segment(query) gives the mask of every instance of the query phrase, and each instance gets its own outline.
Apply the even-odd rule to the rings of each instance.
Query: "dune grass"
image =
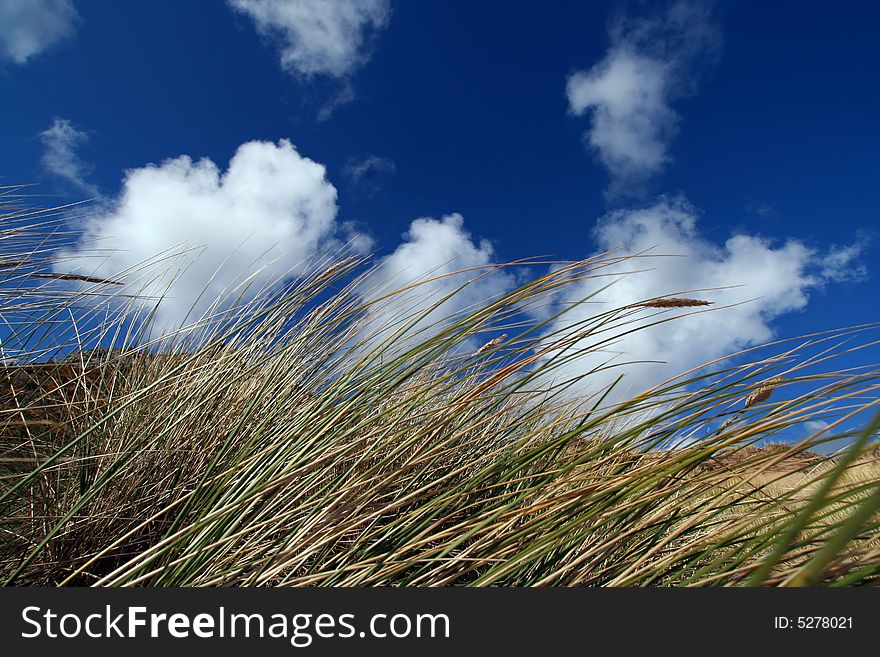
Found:
[[[867,353],[874,327],[857,327],[775,343],[690,372],[625,400],[554,375],[568,359],[576,358],[584,336],[599,336],[590,349],[631,329],[632,320],[656,312],[655,323],[686,320],[699,299],[653,300],[603,313],[552,336],[535,308],[546,306],[554,293],[620,260],[616,253],[562,265],[501,297],[435,324],[424,307],[383,322],[383,315],[408,289],[362,300],[371,275],[363,260],[344,259],[276,289],[245,297],[177,334],[152,339],[112,281],[46,278],[60,234],[52,212],[18,206],[12,188],[2,209],[0,286],[5,329],[0,438],[0,576],[6,585],[189,586],[438,586],[855,585],[876,583],[880,567],[880,467],[872,441],[878,435],[878,368],[837,366],[839,356]],[[833,459],[814,458],[809,451],[834,438],[850,438],[851,448]],[[821,419],[830,424],[820,435],[759,449],[760,441],[806,435],[805,423]]]

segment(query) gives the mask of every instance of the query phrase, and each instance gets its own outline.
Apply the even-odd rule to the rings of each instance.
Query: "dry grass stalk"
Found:
[[[59,273],[40,273],[32,275],[37,278],[87,282],[99,284],[104,284],[122,286],[122,282],[106,279],[84,275]]]
[[[0,394],[0,576],[2,584],[152,586],[448,586],[727,585],[789,582],[871,584],[880,578],[880,516],[876,464],[848,466],[832,480],[837,464],[819,467],[776,450],[757,450],[741,459],[728,455],[767,438],[775,439],[815,418],[818,404],[825,414],[871,412],[880,389],[880,369],[824,371],[814,380],[785,364],[786,385],[819,381],[821,385],[772,414],[738,411],[739,430],[705,436],[704,428],[731,401],[750,391],[745,407],[765,401],[780,382],[775,359],[725,369],[729,376],[680,378],[659,393],[617,401],[547,396],[538,377],[557,374],[546,355],[572,344],[571,332],[548,337],[537,324],[517,323],[516,313],[603,265],[599,256],[568,271],[554,271],[406,345],[354,341],[365,309],[351,306],[363,278],[336,289],[341,266],[297,280],[283,292],[244,303],[242,320],[211,324],[189,342],[158,341],[129,359],[102,353],[87,355],[76,331],[59,362],[44,368],[42,344],[28,336],[49,334],[60,316],[82,317],[81,328],[102,322],[92,340],[133,353],[140,345],[135,323],[78,313],[85,292],[54,296],[51,287],[30,299],[12,269],[0,270],[9,298],[3,311],[22,340]],[[503,360],[449,357],[481,331],[503,325],[513,334]],[[813,367],[810,349],[827,351],[819,339],[785,353]],[[614,313],[585,331],[638,331],[638,322],[610,328]],[[668,298],[643,305],[675,309],[709,302]],[[879,420],[864,426],[865,439],[878,435]],[[507,339],[501,335],[479,348],[482,354]],[[827,480],[833,496],[818,495]],[[399,320],[384,318],[393,334]],[[764,381],[751,379],[760,364]],[[714,459],[724,467],[699,468]],[[63,423],[54,430],[39,420]]]

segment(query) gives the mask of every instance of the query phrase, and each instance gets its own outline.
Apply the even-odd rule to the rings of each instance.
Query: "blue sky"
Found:
[[[36,192],[59,195],[58,201],[97,197],[86,233],[130,254],[92,267],[109,275],[183,239],[205,245],[210,255],[185,284],[195,289],[240,240],[253,239],[252,259],[277,243],[278,264],[295,271],[303,259],[353,239],[356,248],[373,250],[396,276],[420,275],[420,267],[466,266],[543,255],[576,260],[617,244],[688,256],[688,265],[669,270],[658,260],[656,271],[609,294],[608,305],[703,286],[744,285],[711,298],[719,305],[757,298],[745,309],[719,312],[665,336],[620,347],[626,353],[661,352],[667,360],[712,357],[779,335],[789,335],[875,320],[878,294],[876,245],[880,191],[877,156],[880,145],[880,48],[875,33],[880,10],[871,2],[840,2],[832,10],[804,2],[528,2],[477,0],[266,0],[192,1],[0,0],[0,173],[6,183],[39,183]],[[253,141],[231,184],[222,177],[240,148]],[[473,294],[494,294],[513,283],[502,275]],[[213,162],[213,172],[196,164],[204,157]]]

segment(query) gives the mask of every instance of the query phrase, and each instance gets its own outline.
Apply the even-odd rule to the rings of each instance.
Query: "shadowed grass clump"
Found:
[[[151,340],[129,302],[106,286],[118,282],[44,279],[52,249],[34,246],[33,223],[31,215],[7,203],[1,231],[6,244],[0,276],[5,327],[0,440],[0,576],[8,584],[193,586],[688,585],[850,585],[876,582],[880,567],[880,469],[870,441],[877,435],[878,370],[871,366],[834,368],[835,357],[857,354],[873,327],[857,327],[748,350],[730,364],[695,370],[623,401],[555,375],[582,338],[609,330],[622,335],[641,307],[683,309],[700,303],[644,304],[608,311],[554,335],[534,311],[563,287],[597,274],[621,257],[611,254],[559,267],[518,289],[437,323],[429,308],[415,308],[403,319],[383,321],[383,309],[408,298],[408,289],[364,301],[371,274],[362,260],[348,259],[233,304],[183,331]],[[758,448],[760,442],[799,434],[814,419],[829,423],[821,432],[802,441]],[[833,460],[812,454],[823,442],[843,438],[853,444]]]

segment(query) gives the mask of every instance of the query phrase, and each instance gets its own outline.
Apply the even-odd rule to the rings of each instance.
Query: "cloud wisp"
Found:
[[[870,246],[870,237],[866,234],[860,234],[852,244],[846,245],[831,245],[820,261],[822,278],[831,282],[860,282],[865,280],[870,276],[867,267],[860,259]]]
[[[360,190],[368,196],[374,196],[380,191],[382,183],[386,178],[394,174],[396,170],[396,165],[392,160],[374,155],[362,157],[350,157],[341,171],[343,175],[353,189]]]
[[[680,120],[672,105],[676,99],[694,92],[698,73],[719,57],[721,37],[712,19],[708,5],[690,0],[679,0],[659,15],[647,17],[619,17],[611,23],[609,48],[602,60],[588,70],[577,71],[568,78],[566,91],[570,111],[577,116],[589,115],[590,125],[584,138],[612,178],[606,194],[612,198],[640,193],[647,179],[663,170],[670,159],[669,144],[678,132]]]
[[[88,134],[75,128],[68,119],[55,117],[51,126],[38,135],[44,147],[41,164],[48,173],[60,179],[73,188],[76,192],[83,192],[93,198],[99,197],[100,193],[96,186],[87,180],[93,170],[93,166],[82,159],[76,150],[89,140]]]
[[[80,19],[71,0],[3,0],[0,4],[0,61],[7,59],[19,65],[25,64],[44,51],[73,36]]]

